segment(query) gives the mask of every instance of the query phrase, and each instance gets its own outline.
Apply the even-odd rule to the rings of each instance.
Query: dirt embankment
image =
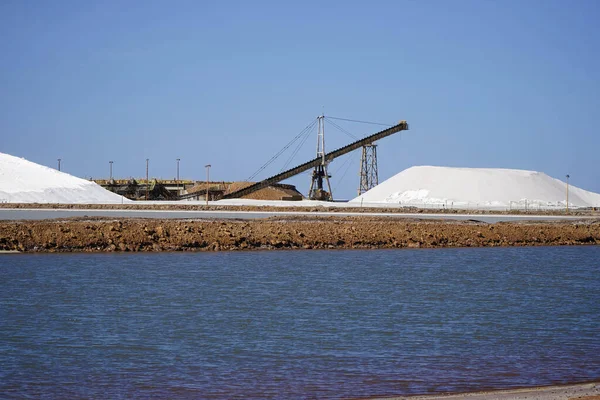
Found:
[[[450,209],[446,208],[440,209],[427,209],[412,207],[369,207],[347,206],[342,207],[306,206],[297,206],[297,202],[290,202],[291,206],[239,205],[220,205],[187,204],[183,202],[162,204],[157,202],[150,204],[143,202],[133,202],[124,204],[53,204],[31,203],[0,203],[0,208],[21,209],[93,209],[116,210],[146,210],[179,211],[267,211],[290,212],[317,212],[362,213],[392,213],[415,214],[416,219],[421,214],[459,214],[482,215],[496,214],[505,215],[551,215],[590,216],[600,218],[600,210],[594,209],[579,209],[571,210],[567,213],[563,210],[504,210]]]
[[[0,221],[0,250],[7,251],[45,252],[102,251],[203,251],[269,249],[317,249],[338,248],[343,249],[396,248],[471,247],[600,244],[600,222],[595,221],[532,223],[507,223],[489,224],[474,222],[463,222],[396,220],[370,217],[279,218],[264,220],[243,221],[221,220],[154,220],[132,219],[74,219],[58,221]]]

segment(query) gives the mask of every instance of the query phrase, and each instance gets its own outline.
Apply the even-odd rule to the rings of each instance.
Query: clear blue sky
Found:
[[[407,119],[412,130],[379,141],[379,181],[413,165],[521,168],[542,171],[559,179],[569,172],[572,184],[600,193],[598,115],[600,111],[600,53],[600,1],[514,1],[341,1],[337,2],[185,1],[36,1],[4,0],[0,5],[0,151],[54,167],[60,156],[65,171],[81,177],[108,177],[108,160],[114,160],[115,177],[145,176],[145,159],[150,157],[150,176],[174,178],[177,158],[181,158],[181,178],[204,179],[204,164],[212,164],[211,179],[243,181],[320,114],[389,123]],[[358,185],[359,151],[330,166],[336,197],[353,198]],[[348,142],[349,138],[330,128],[326,131],[328,150]],[[314,157],[316,136],[300,150],[294,164]],[[343,127],[358,136],[373,133],[381,128],[343,123]],[[306,194],[310,181],[306,174],[289,181]],[[260,177],[278,172],[287,158],[286,154]]]

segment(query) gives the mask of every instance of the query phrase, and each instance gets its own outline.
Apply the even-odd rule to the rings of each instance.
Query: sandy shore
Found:
[[[440,400],[445,399],[494,400],[596,400],[600,400],[600,381],[590,383],[541,387],[507,390],[487,391],[457,394],[396,397],[388,397],[380,399],[393,400],[399,400],[403,399],[412,400]]]

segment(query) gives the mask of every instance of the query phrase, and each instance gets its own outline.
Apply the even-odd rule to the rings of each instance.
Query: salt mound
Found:
[[[537,209],[565,208],[566,202],[566,183],[540,172],[509,169],[437,167],[431,166],[416,166],[404,170],[350,202],[392,203],[420,207],[486,208],[491,209],[528,208]],[[569,207],[600,207],[600,194],[591,192],[569,185]]]
[[[27,203],[98,204],[130,202],[130,200],[111,192],[92,182],[16,157],[0,152],[0,203]]]

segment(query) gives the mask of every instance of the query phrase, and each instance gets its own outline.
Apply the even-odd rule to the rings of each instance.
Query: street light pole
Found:
[[[57,159],[58,163],[58,171],[61,171],[61,158],[59,158]]]
[[[146,162],[146,193],[145,198],[147,202],[148,199],[149,181],[149,160],[147,157]]]
[[[177,173],[176,177],[177,185],[177,194],[179,197],[180,192],[179,185],[179,170],[180,158],[178,158],[176,159],[177,163]]]
[[[568,214],[569,210],[569,184],[568,179],[569,181],[570,176],[568,173],[566,176],[566,211]]]
[[[209,173],[211,165],[209,164],[205,165],[205,167],[207,169],[207,173],[206,190],[206,205],[208,205],[209,197]]]
[[[112,182],[113,178],[113,161],[109,161],[110,169],[110,176],[109,181]]]

